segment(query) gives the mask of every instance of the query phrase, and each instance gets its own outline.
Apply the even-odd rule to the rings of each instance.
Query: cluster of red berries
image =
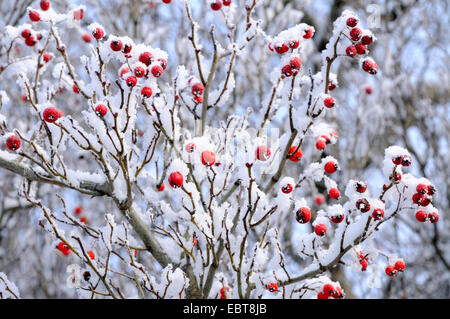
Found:
[[[427,213],[427,212],[423,210],[420,210],[416,212],[415,216],[418,221],[421,222],[429,221],[431,223],[437,223],[439,219],[439,215],[437,211],[434,211],[430,213]]]
[[[324,285],[322,291],[318,293],[317,298],[318,299],[327,299],[331,298],[338,299],[343,298],[343,294],[342,289],[338,286],[333,286],[333,285],[329,283]]]
[[[416,186],[416,192],[412,197],[412,201],[416,204],[425,207],[429,205],[431,203],[432,197],[436,192],[436,188],[432,185],[428,185],[421,183]]]
[[[405,268],[405,263],[401,260],[397,260],[394,265],[388,265],[385,270],[385,272],[389,277],[393,277],[394,276],[399,272],[403,272]]]
[[[337,140],[337,139],[339,136],[340,135],[336,132],[332,132],[327,135],[321,135],[316,141],[316,145],[315,143],[316,149],[321,151],[325,149],[328,144],[332,143],[333,140]]]
[[[275,52],[279,54],[283,54],[289,51],[290,50],[294,50],[298,48],[301,42],[297,39],[288,39],[277,43],[273,45],[270,41],[268,47],[270,51]],[[305,39],[309,39],[313,36],[314,32],[312,28],[309,27],[304,30],[303,38]]]
[[[300,57],[296,56],[295,56],[290,59],[289,64],[284,65],[281,70],[284,77],[289,77],[293,75],[298,73],[300,69],[301,65],[301,61]]]
[[[202,96],[204,91],[204,87],[202,83],[198,82],[197,82],[193,84],[191,88],[191,93],[192,93],[194,97],[194,101],[198,103],[202,103],[203,102],[203,98]],[[189,82],[190,83],[192,79],[190,79]]]
[[[31,47],[33,46],[39,41],[43,38],[41,34],[35,32],[31,29],[30,29],[27,28],[22,30],[21,35],[24,40],[26,45]]]
[[[221,9],[223,4],[224,7],[225,6],[230,6],[232,0],[213,0],[210,5],[212,10],[217,11]]]
[[[13,135],[8,136],[6,140],[6,147],[11,151],[16,151],[20,148],[21,144],[21,140],[15,135],[11,134]]]
[[[82,213],[83,209],[84,208],[80,205],[77,205],[74,210],[74,212],[76,215],[80,215]],[[84,216],[80,217],[79,221],[85,224],[87,224],[87,218]]]
[[[274,293],[278,290],[278,286],[277,283],[270,283],[267,285],[267,289],[272,293]]]

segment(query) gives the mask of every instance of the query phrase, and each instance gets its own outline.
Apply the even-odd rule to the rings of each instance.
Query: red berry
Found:
[[[86,217],[81,217],[80,219],[80,223],[81,222],[85,224],[87,224],[87,220]]]
[[[92,34],[95,39],[99,40],[103,38],[105,34],[103,29],[99,27],[98,27],[94,30],[93,30]]]
[[[330,219],[331,219],[332,222],[338,224],[336,223],[341,223],[343,221],[344,217],[344,215],[342,214],[338,214],[340,215],[332,215]]]
[[[135,76],[139,78],[143,77],[145,75],[146,71],[143,67],[139,66],[137,66],[134,71]]]
[[[413,203],[414,203],[418,205],[420,205],[420,204],[424,199],[425,198],[422,193],[415,193],[414,195],[413,193],[412,199]]]
[[[149,87],[143,87],[141,91],[141,95],[145,98],[147,98],[151,97],[152,93],[152,89]]]
[[[355,184],[356,191],[360,193],[364,193],[366,191],[367,187],[367,183],[364,181],[357,181]]]
[[[95,255],[93,251],[87,251],[87,255],[93,260],[95,259]]]
[[[335,172],[336,171],[338,167],[336,163],[332,161],[327,162],[324,166],[324,169],[326,173],[331,174]]]
[[[301,207],[296,213],[296,221],[302,224],[304,224],[310,221],[311,219],[311,212],[309,208],[305,207]]]
[[[203,100],[202,96],[195,96],[194,99],[194,101],[198,103],[202,103],[203,101]]]
[[[333,297],[336,298],[343,298],[343,294],[342,290],[338,285],[336,288],[336,292],[337,292],[335,296]]]
[[[80,93],[78,86],[74,83],[73,86],[73,90],[76,94]]]
[[[290,65],[284,65],[281,70],[283,75],[287,77],[289,77],[293,75],[293,71]]]
[[[21,32],[21,36],[26,39],[27,38],[31,36],[31,31],[29,29],[25,29]]]
[[[321,139],[318,139],[315,146],[316,146],[316,149],[321,150],[325,149],[326,148],[326,144],[325,140],[320,138]]]
[[[427,185],[421,183],[416,186],[416,190],[418,194],[419,193],[425,195],[427,193],[428,187]]]
[[[110,46],[113,51],[118,51],[122,50],[123,46],[123,44],[121,40],[116,39],[116,40],[111,41]]]
[[[380,219],[384,218],[384,211],[382,209],[378,208],[373,211],[372,216],[374,219],[375,220],[382,220]]]
[[[319,292],[317,296],[317,299],[329,299],[329,297],[323,292]]]
[[[50,1],[48,0],[41,0],[40,3],[40,7],[43,11],[47,11],[49,9],[50,5]]]
[[[301,149],[299,147],[298,149],[295,153],[295,151],[297,148],[297,146],[293,145],[292,145],[289,150],[289,155],[290,157],[288,159],[294,162],[298,162],[302,158],[303,154]]]
[[[166,69],[168,64],[166,60],[161,58],[160,58],[156,61],[160,62],[160,64],[164,71]]]
[[[149,52],[142,52],[139,57],[139,61],[143,63],[147,66],[149,66],[153,61],[153,55]]]
[[[275,50],[278,54],[282,54],[286,53],[289,49],[289,47],[287,45],[283,44],[281,45],[279,45],[275,46]]]
[[[290,184],[287,184],[281,187],[281,191],[286,194],[288,194],[292,192],[293,188],[294,187]]]
[[[165,185],[163,182],[161,185],[157,190],[159,192],[163,191],[165,189]]]
[[[424,207],[428,206],[431,202],[431,201],[428,197],[424,197],[420,202],[419,204]]]
[[[365,89],[366,94],[371,94],[372,92],[372,88],[369,86],[368,85]]]
[[[359,55],[362,55],[367,53],[367,48],[364,44],[360,43],[357,43],[355,46],[356,50]]]
[[[168,180],[170,186],[174,188],[181,187],[183,183],[183,175],[179,172],[174,172],[170,174]]]
[[[163,3],[167,4],[171,3],[171,0],[162,0]]]
[[[291,49],[295,49],[299,47],[299,41],[297,40],[291,40],[293,41],[289,41],[289,46]]]
[[[95,109],[95,111],[96,115],[100,117],[104,117],[107,113],[107,106],[106,106],[103,104],[98,104]]]
[[[329,283],[327,284],[325,284],[323,288],[323,293],[329,297],[333,296],[335,293],[335,289],[333,285]]]
[[[60,242],[57,247],[57,249],[61,251],[65,256],[69,255],[71,252],[70,248],[63,242]]]
[[[222,6],[222,2],[219,0],[215,0],[215,2],[211,3],[211,6],[212,10],[216,11],[220,10]]]
[[[428,190],[427,194],[431,196],[435,194],[436,192],[436,188],[432,185],[430,185],[428,186]]]
[[[290,61],[290,67],[295,70],[299,70],[301,66],[301,59],[298,57],[293,57]]]
[[[212,166],[215,162],[215,154],[211,151],[203,151],[201,155],[201,160],[203,165]]]
[[[271,283],[267,285],[267,289],[272,293],[276,292],[278,290],[278,286],[277,283]]]
[[[231,4],[232,0],[224,0],[222,1],[224,6],[229,6]]]
[[[320,206],[321,205],[325,202],[325,197],[322,195],[320,194],[315,197],[315,201],[316,205]]]
[[[18,150],[20,148],[21,144],[21,140],[15,135],[11,135],[7,138],[6,143],[6,145],[9,150],[14,151]]]
[[[368,264],[366,260],[365,259],[361,261],[360,260],[361,270],[362,271],[366,271]]]
[[[43,118],[45,122],[51,123],[55,122],[61,115],[61,114],[58,109],[57,109],[53,107],[47,107],[43,112]]]
[[[51,55],[49,53],[45,53],[43,56],[43,58],[44,62],[48,62],[51,58]]]
[[[332,97],[328,97],[324,99],[324,105],[328,108],[332,108],[335,104],[335,99]]]
[[[313,35],[313,30],[311,28],[307,28],[309,29],[306,29],[304,34],[303,37],[304,39],[308,39],[312,37]]]
[[[226,299],[226,293],[229,289],[229,287],[222,287],[220,290],[221,299]]]
[[[80,205],[79,205],[75,207],[74,212],[75,214],[79,214],[83,211],[83,207]]]
[[[405,264],[402,260],[398,260],[395,264],[394,266],[396,271],[403,272],[405,268]]]
[[[336,85],[332,82],[330,81],[328,88],[329,91],[333,91],[336,87]]]
[[[366,45],[370,45],[373,41],[373,40],[372,36],[368,35],[364,35],[363,37],[362,35],[361,42],[362,44]]]
[[[340,191],[336,188],[331,188],[329,191],[329,196],[334,199],[336,199],[336,200],[340,198]]]
[[[401,161],[401,165],[404,166],[410,166],[412,162],[412,159],[410,155],[404,155],[403,157],[402,155]]]
[[[362,33],[361,29],[357,28],[354,28],[350,30],[350,36],[352,40],[356,42],[356,41],[360,40]]]
[[[129,68],[125,66],[126,67],[123,67],[120,71],[120,76],[124,81],[124,77],[123,77],[125,74],[130,72]]]
[[[32,46],[33,46],[38,42],[36,41],[34,36],[29,36],[29,37],[25,39],[25,43],[26,45],[31,47]]]
[[[204,87],[203,84],[198,82],[199,83],[195,83],[192,87],[191,91],[193,95],[198,96],[198,95],[202,95],[204,91]]]
[[[351,45],[346,48],[346,55],[353,58],[357,54],[357,50],[355,46],[353,45]]]
[[[35,22],[40,21],[40,17],[39,12],[33,10],[29,12],[29,17],[31,21]]]
[[[267,161],[270,157],[271,153],[269,147],[265,146],[267,145],[258,146],[258,147],[256,151],[256,158],[261,161]]]
[[[185,147],[186,152],[191,153],[196,149],[196,145],[193,143],[188,143]]]
[[[125,44],[122,51],[125,55],[126,54],[130,53],[132,49],[132,45],[130,44]]]
[[[161,76],[163,72],[163,68],[159,65],[155,65],[151,68],[151,72],[153,76],[157,78]]]
[[[348,18],[346,22],[347,26],[354,28],[357,24],[358,23],[358,19],[355,17],[351,17],[349,18]]]
[[[134,76],[129,76],[126,80],[126,82],[127,86],[131,88],[135,86],[137,83],[137,78]]]
[[[425,222],[427,219],[428,215],[425,211],[421,210],[417,211],[415,215],[416,219],[420,222]]]
[[[364,213],[370,210],[370,204],[367,199],[363,198],[362,199],[358,199],[356,202],[356,208],[362,212]]]
[[[388,276],[392,277],[392,276],[396,275],[397,271],[395,270],[394,266],[390,265],[386,267],[385,272]]]
[[[82,39],[86,42],[91,42],[91,35],[87,33],[85,33],[84,35],[83,33]]]
[[[82,9],[80,9],[76,11],[73,14],[73,19],[75,20],[79,20],[83,19],[84,15],[84,10]]]
[[[428,218],[432,224],[437,223],[439,219],[439,216],[437,212],[436,211],[428,214]]]
[[[362,69],[370,74],[374,75],[377,74],[378,69],[378,65],[377,64],[370,60],[364,60],[362,64]]]
[[[316,235],[320,236],[324,236],[326,233],[327,229],[325,225],[323,224],[319,224],[317,225],[316,225],[314,230],[316,234]]]

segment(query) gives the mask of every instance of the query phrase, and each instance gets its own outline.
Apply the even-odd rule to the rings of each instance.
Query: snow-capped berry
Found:
[[[384,218],[384,211],[380,208],[378,208],[373,211],[372,216],[374,220],[382,220],[380,219]]]
[[[346,48],[346,55],[353,58],[357,54],[357,50],[355,46],[353,45],[351,45]]]
[[[356,208],[362,212],[364,213],[370,210],[370,205],[367,199],[363,198],[356,200]]]
[[[336,293],[334,297],[335,298],[343,298],[343,293],[342,289],[338,286],[336,288]]]
[[[286,194],[288,194],[292,192],[293,188],[294,187],[290,184],[285,184],[287,185],[283,185],[281,188],[281,191]]]
[[[82,37],[83,41],[84,41],[88,43],[91,42],[91,35],[87,33],[85,33],[85,35],[84,33]]]
[[[202,96],[195,96],[194,99],[194,101],[198,103],[202,103],[203,101],[203,100]]]
[[[349,34],[352,41],[356,41],[355,42],[360,40],[362,33],[361,29],[357,28],[352,28],[354,29],[351,29]]]
[[[340,198],[340,191],[336,188],[331,188],[329,191],[329,196],[334,199],[336,199],[336,200]]]
[[[335,82],[334,84],[331,80],[328,87],[329,92],[330,91],[333,91],[336,87]]]
[[[160,192],[164,190],[165,189],[165,185],[163,182],[159,188],[157,188],[158,193],[159,192]]]
[[[374,75],[377,74],[378,70],[378,65],[374,62],[371,60],[364,60],[362,64],[362,69],[370,74]]]
[[[94,260],[95,259],[95,255],[93,251],[88,251],[86,252],[87,254],[90,258],[90,259]]]
[[[357,181],[355,184],[356,191],[360,193],[364,193],[366,191],[367,187],[367,182],[363,181]]]
[[[361,261],[360,260],[361,270],[362,271],[366,271],[368,264],[368,263],[365,259]]]
[[[73,19],[75,20],[79,20],[83,19],[84,15],[84,11],[83,9],[79,9],[79,10],[74,11],[73,15]]]
[[[131,71],[130,70],[127,66],[125,66],[121,68],[120,72],[120,76],[123,81],[124,79],[124,77],[123,76]]]
[[[299,41],[297,40],[291,40],[293,41],[289,41],[289,46],[291,49],[295,49],[299,47]]]
[[[65,256],[69,255],[71,252],[70,248],[63,242],[60,242],[57,247],[58,250],[62,252]]]
[[[301,207],[296,213],[296,221],[302,224],[304,224],[310,221],[311,219],[311,212],[309,208],[307,207]]]
[[[293,57],[290,61],[290,67],[295,70],[299,70],[301,67],[301,59],[298,57]]]
[[[410,166],[412,162],[412,159],[410,155],[404,155],[403,157],[402,155],[401,161],[401,165],[404,166]]]
[[[110,44],[110,48],[114,51],[121,51],[123,47],[123,44],[121,40],[115,39],[116,40],[112,40]]]
[[[318,299],[329,299],[329,297],[322,291],[318,293],[317,298]]]
[[[318,139],[315,145],[316,147],[316,149],[321,150],[325,149],[326,148],[326,144],[325,140],[320,138],[321,139]]]
[[[129,54],[130,53],[132,49],[132,45],[129,43],[125,43],[127,44],[124,44],[122,52],[125,54]]]
[[[324,169],[326,173],[330,174],[334,173],[337,169],[338,168],[337,164],[333,161],[331,161],[327,162],[324,166]]]
[[[359,55],[363,55],[367,53],[367,48],[364,44],[360,43],[357,43],[355,46],[356,50]]]
[[[368,35],[365,35],[361,37],[361,43],[365,45],[370,45],[373,41],[373,40],[372,36]]]
[[[202,95],[204,91],[204,87],[202,83],[198,82],[193,85],[191,90],[192,94],[198,96],[198,95]]]
[[[20,148],[21,144],[21,140],[15,135],[11,135],[7,138],[6,143],[6,145],[9,150],[14,151],[18,150]]]
[[[425,197],[425,195],[421,201],[420,201],[419,205],[424,207],[428,206],[431,202],[431,201],[429,197]]]
[[[372,88],[369,86],[368,85],[365,89],[366,94],[369,94],[369,96],[372,92]]]
[[[287,77],[289,77],[293,75],[293,71],[290,65],[284,65],[281,70],[283,75]]]
[[[316,234],[316,235],[320,236],[324,236],[326,233],[327,229],[325,225],[323,224],[319,224],[315,226],[314,230]]]
[[[191,153],[196,149],[196,145],[193,143],[188,143],[185,147],[186,152]]]
[[[47,63],[51,58],[52,57],[51,54],[47,53],[46,53],[41,57],[43,57],[43,61]]]
[[[288,159],[291,161],[296,162],[300,161],[303,155],[302,151],[299,146],[297,151],[294,151],[298,148],[296,147],[298,146],[292,145],[289,150],[289,155]]]
[[[31,21],[36,22],[40,21],[40,15],[38,11],[33,10],[29,12],[29,17]]]
[[[145,98],[147,98],[151,97],[152,93],[152,89],[149,87],[143,87],[141,91],[141,95]]]
[[[222,6],[222,2],[219,0],[215,0],[215,1],[211,3],[211,9],[215,11],[216,11],[220,10]]]
[[[29,37],[25,39],[25,43],[26,45],[32,47],[30,46],[34,46],[37,42],[34,36],[29,36]]]
[[[416,190],[418,194],[419,193],[423,195],[425,195],[426,194],[428,190],[428,186],[425,184],[421,183],[416,186]]]
[[[405,268],[405,264],[402,260],[398,260],[398,262],[397,260],[394,266],[396,271],[401,272],[403,272]]]
[[[319,206],[323,204],[325,202],[325,198],[322,194],[318,194],[317,196],[316,194],[315,200],[315,204]]]
[[[265,145],[260,145],[262,146],[258,146],[256,152],[256,158],[261,161],[267,161],[270,157],[271,153],[269,147]]]
[[[354,17],[349,17],[346,22],[347,26],[350,26],[348,27],[354,28],[358,23],[358,18]]]
[[[166,60],[161,58],[160,58],[156,61],[158,61],[163,69],[164,70],[166,69],[168,64]]]
[[[128,78],[127,76],[126,82],[127,86],[131,88],[135,86],[137,83],[137,78],[134,76],[129,76]]]
[[[102,39],[104,37],[105,33],[103,29],[99,27],[95,28],[92,32],[93,37],[98,40]]]
[[[421,193],[415,193],[414,195],[413,193],[412,199],[413,203],[418,204],[416,205],[420,205],[420,204],[424,199],[425,198],[423,194]]]
[[[149,66],[153,61],[153,55],[149,52],[142,52],[139,57],[139,61],[143,63],[147,66]]]
[[[151,72],[153,76],[157,78],[161,76],[163,73],[163,68],[159,65],[155,65],[151,68]]]
[[[232,0],[222,0],[224,6],[229,6],[231,4]]]
[[[277,283],[271,283],[267,285],[267,289],[272,293],[276,292],[278,290],[278,286]]]
[[[48,0],[41,0],[40,2],[40,6],[41,10],[46,11],[49,9],[50,5],[50,1]]]
[[[415,215],[416,219],[420,222],[425,222],[427,219],[428,215],[425,210],[420,210],[418,211],[417,211]]]
[[[183,183],[183,175],[179,172],[172,172],[169,176],[168,181],[170,186],[174,188],[181,187]]]
[[[286,53],[289,49],[289,47],[287,45],[283,44],[281,45],[277,45],[275,46],[275,50],[278,54],[282,54]]]
[[[397,272],[394,266],[390,265],[386,267],[385,272],[388,276],[392,277],[392,276],[396,275]]]
[[[335,288],[332,284],[328,283],[329,284],[325,284],[323,288],[323,293],[329,297],[333,296],[336,292]]]
[[[431,196],[435,194],[436,192],[436,187],[435,189],[434,185],[429,185],[428,188],[427,194]]]
[[[203,165],[212,166],[215,162],[215,154],[211,151],[210,151],[206,150],[208,151],[203,151],[201,155],[201,160]]]
[[[47,107],[43,112],[43,118],[45,122],[51,123],[55,122],[59,118],[61,114],[58,109],[57,109],[53,107]]]
[[[309,29],[306,29],[304,34],[303,37],[305,39],[310,39],[313,35],[313,30],[311,28],[307,28]]]
[[[100,117],[104,117],[107,113],[107,106],[106,106],[103,104],[98,104],[95,109],[95,111],[96,115]]]
[[[439,218],[438,212],[436,211],[432,212],[428,214],[428,219],[429,219],[432,224],[433,222],[433,224],[438,222]]]
[[[86,216],[85,218],[84,216],[80,218],[80,222],[85,223],[83,224],[87,224],[87,221]]]
[[[332,108],[335,104],[335,100],[334,98],[329,96],[330,97],[325,98],[324,101],[324,105],[328,108]]]
[[[74,210],[74,213],[78,215],[83,211],[83,207],[81,205],[77,205]]]
[[[31,36],[31,30],[27,29],[25,29],[21,32],[21,36],[26,39],[27,38]]]
[[[143,67],[139,66],[138,66],[134,69],[134,73],[136,77],[140,78],[144,76],[146,72],[146,71]]]
[[[339,214],[337,215],[332,215],[330,218],[332,222],[338,224],[336,223],[341,223],[343,221],[344,217],[344,215],[343,214]]]

